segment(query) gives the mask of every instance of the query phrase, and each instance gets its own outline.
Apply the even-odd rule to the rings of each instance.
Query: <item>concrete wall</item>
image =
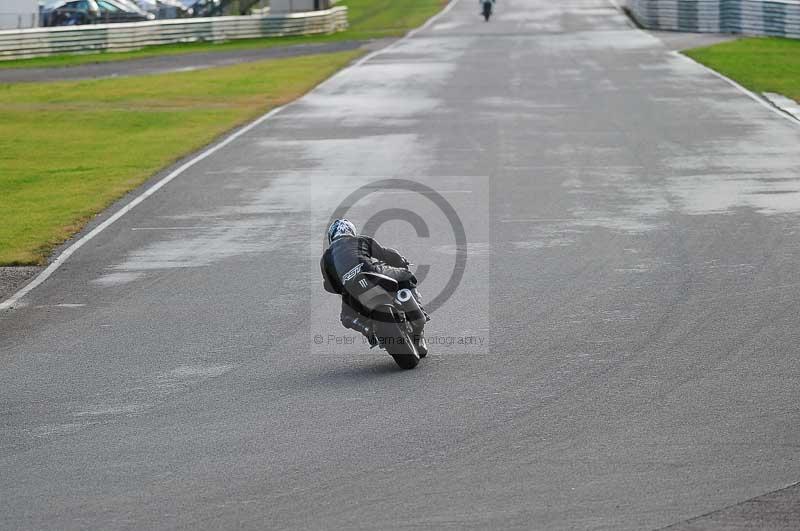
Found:
[[[254,38],[272,36],[321,34],[341,31],[347,28],[347,7],[339,6],[331,9],[304,13],[258,16],[239,16],[164,20],[148,22],[110,24],[30,29],[26,30],[0,31],[0,60],[36,57],[66,53],[85,53],[108,50],[119,51],[135,50],[150,45],[197,41],[218,42],[243,38]]]
[[[632,15],[644,28],[655,29],[700,32],[710,32],[733,33],[800,38],[800,0],[627,0],[627,5]]]
[[[17,29],[38,27],[38,0],[0,0],[0,30],[7,29]]]

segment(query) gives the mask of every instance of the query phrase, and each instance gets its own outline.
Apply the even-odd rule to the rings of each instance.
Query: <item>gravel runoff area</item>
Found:
[[[21,288],[43,269],[43,267],[33,266],[26,266],[22,267],[0,267],[0,302],[8,298]]]
[[[37,82],[90,79],[155,74],[225,66],[274,58],[281,58],[324,53],[331,53],[361,48],[370,49],[379,49],[395,39],[379,39],[368,41],[357,40],[325,43],[305,44],[242,50],[219,51],[164,55],[152,57],[61,67],[0,69],[0,83]]]

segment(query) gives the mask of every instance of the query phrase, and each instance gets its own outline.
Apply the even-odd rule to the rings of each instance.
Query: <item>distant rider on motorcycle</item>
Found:
[[[493,11],[494,3],[495,5],[495,0],[478,0],[482,10],[481,14],[485,19],[487,22]]]
[[[355,298],[349,295],[346,284],[362,272],[372,272],[387,276],[397,281],[400,289],[410,289],[419,304],[421,299],[416,287],[417,281],[415,276],[408,268],[409,262],[394,249],[382,247],[378,242],[368,236],[358,235],[354,224],[346,219],[337,219],[330,226],[327,233],[329,245],[322,257],[320,265],[326,292],[342,295],[341,322],[344,327],[355,330],[365,335],[374,347],[377,341],[373,333],[372,326],[367,317],[368,313]],[[408,315],[409,319],[413,320],[414,316]],[[429,319],[423,310],[425,319]]]

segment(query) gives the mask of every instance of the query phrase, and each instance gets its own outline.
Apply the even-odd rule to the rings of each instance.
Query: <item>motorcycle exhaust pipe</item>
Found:
[[[410,289],[400,289],[396,294],[396,299],[402,306],[409,301],[414,299],[413,294]]]
[[[413,293],[410,289],[400,289],[396,294],[395,300],[401,310],[406,314],[406,318],[411,322],[415,328],[419,328],[425,324],[425,317]]]

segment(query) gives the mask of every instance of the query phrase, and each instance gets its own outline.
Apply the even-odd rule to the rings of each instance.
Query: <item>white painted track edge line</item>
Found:
[[[741,92],[779,116],[791,122],[795,125],[800,124],[800,120],[766,100],[766,99],[741,85],[732,79],[711,68],[676,50],[671,50],[669,53],[691,62],[729,84]],[[630,19],[624,10],[622,5],[616,0],[607,0],[611,5],[625,16]],[[654,38],[649,32],[635,25],[632,28],[637,31]]]
[[[761,96],[741,85],[734,80],[680,52],[681,51],[672,51],[670,53],[689,61],[703,68],[703,69],[726,82],[750,98],[779,116],[795,125],[800,125],[800,120],[771,103]]]
[[[0,304],[0,310],[12,308],[19,300],[46,280],[73,254],[84,245],[112,224],[185,171],[229,144],[254,128],[284,108],[286,106],[281,106],[260,117],[253,122],[231,134],[220,142],[207,149],[183,164],[147,189],[116,212],[111,216],[67,248],[28,284],[18,291],[8,299]]]
[[[256,127],[268,119],[303,99],[306,95],[284,105],[275,108],[242,128],[235,131],[221,141],[203,151],[171,172],[166,176],[151,186],[112,215],[63,251],[42,271],[30,282],[0,304],[0,311],[13,308],[24,296],[47,280],[70,256],[104,230],[145,200],[191,167],[208,157]],[[401,38],[385,47],[370,53],[323,81],[306,94],[314,92],[351,68],[355,68],[360,66],[370,59],[396,46],[403,41],[412,37],[427,28],[451,9],[460,0],[451,0],[446,7],[429,19],[421,26],[408,32]]]

